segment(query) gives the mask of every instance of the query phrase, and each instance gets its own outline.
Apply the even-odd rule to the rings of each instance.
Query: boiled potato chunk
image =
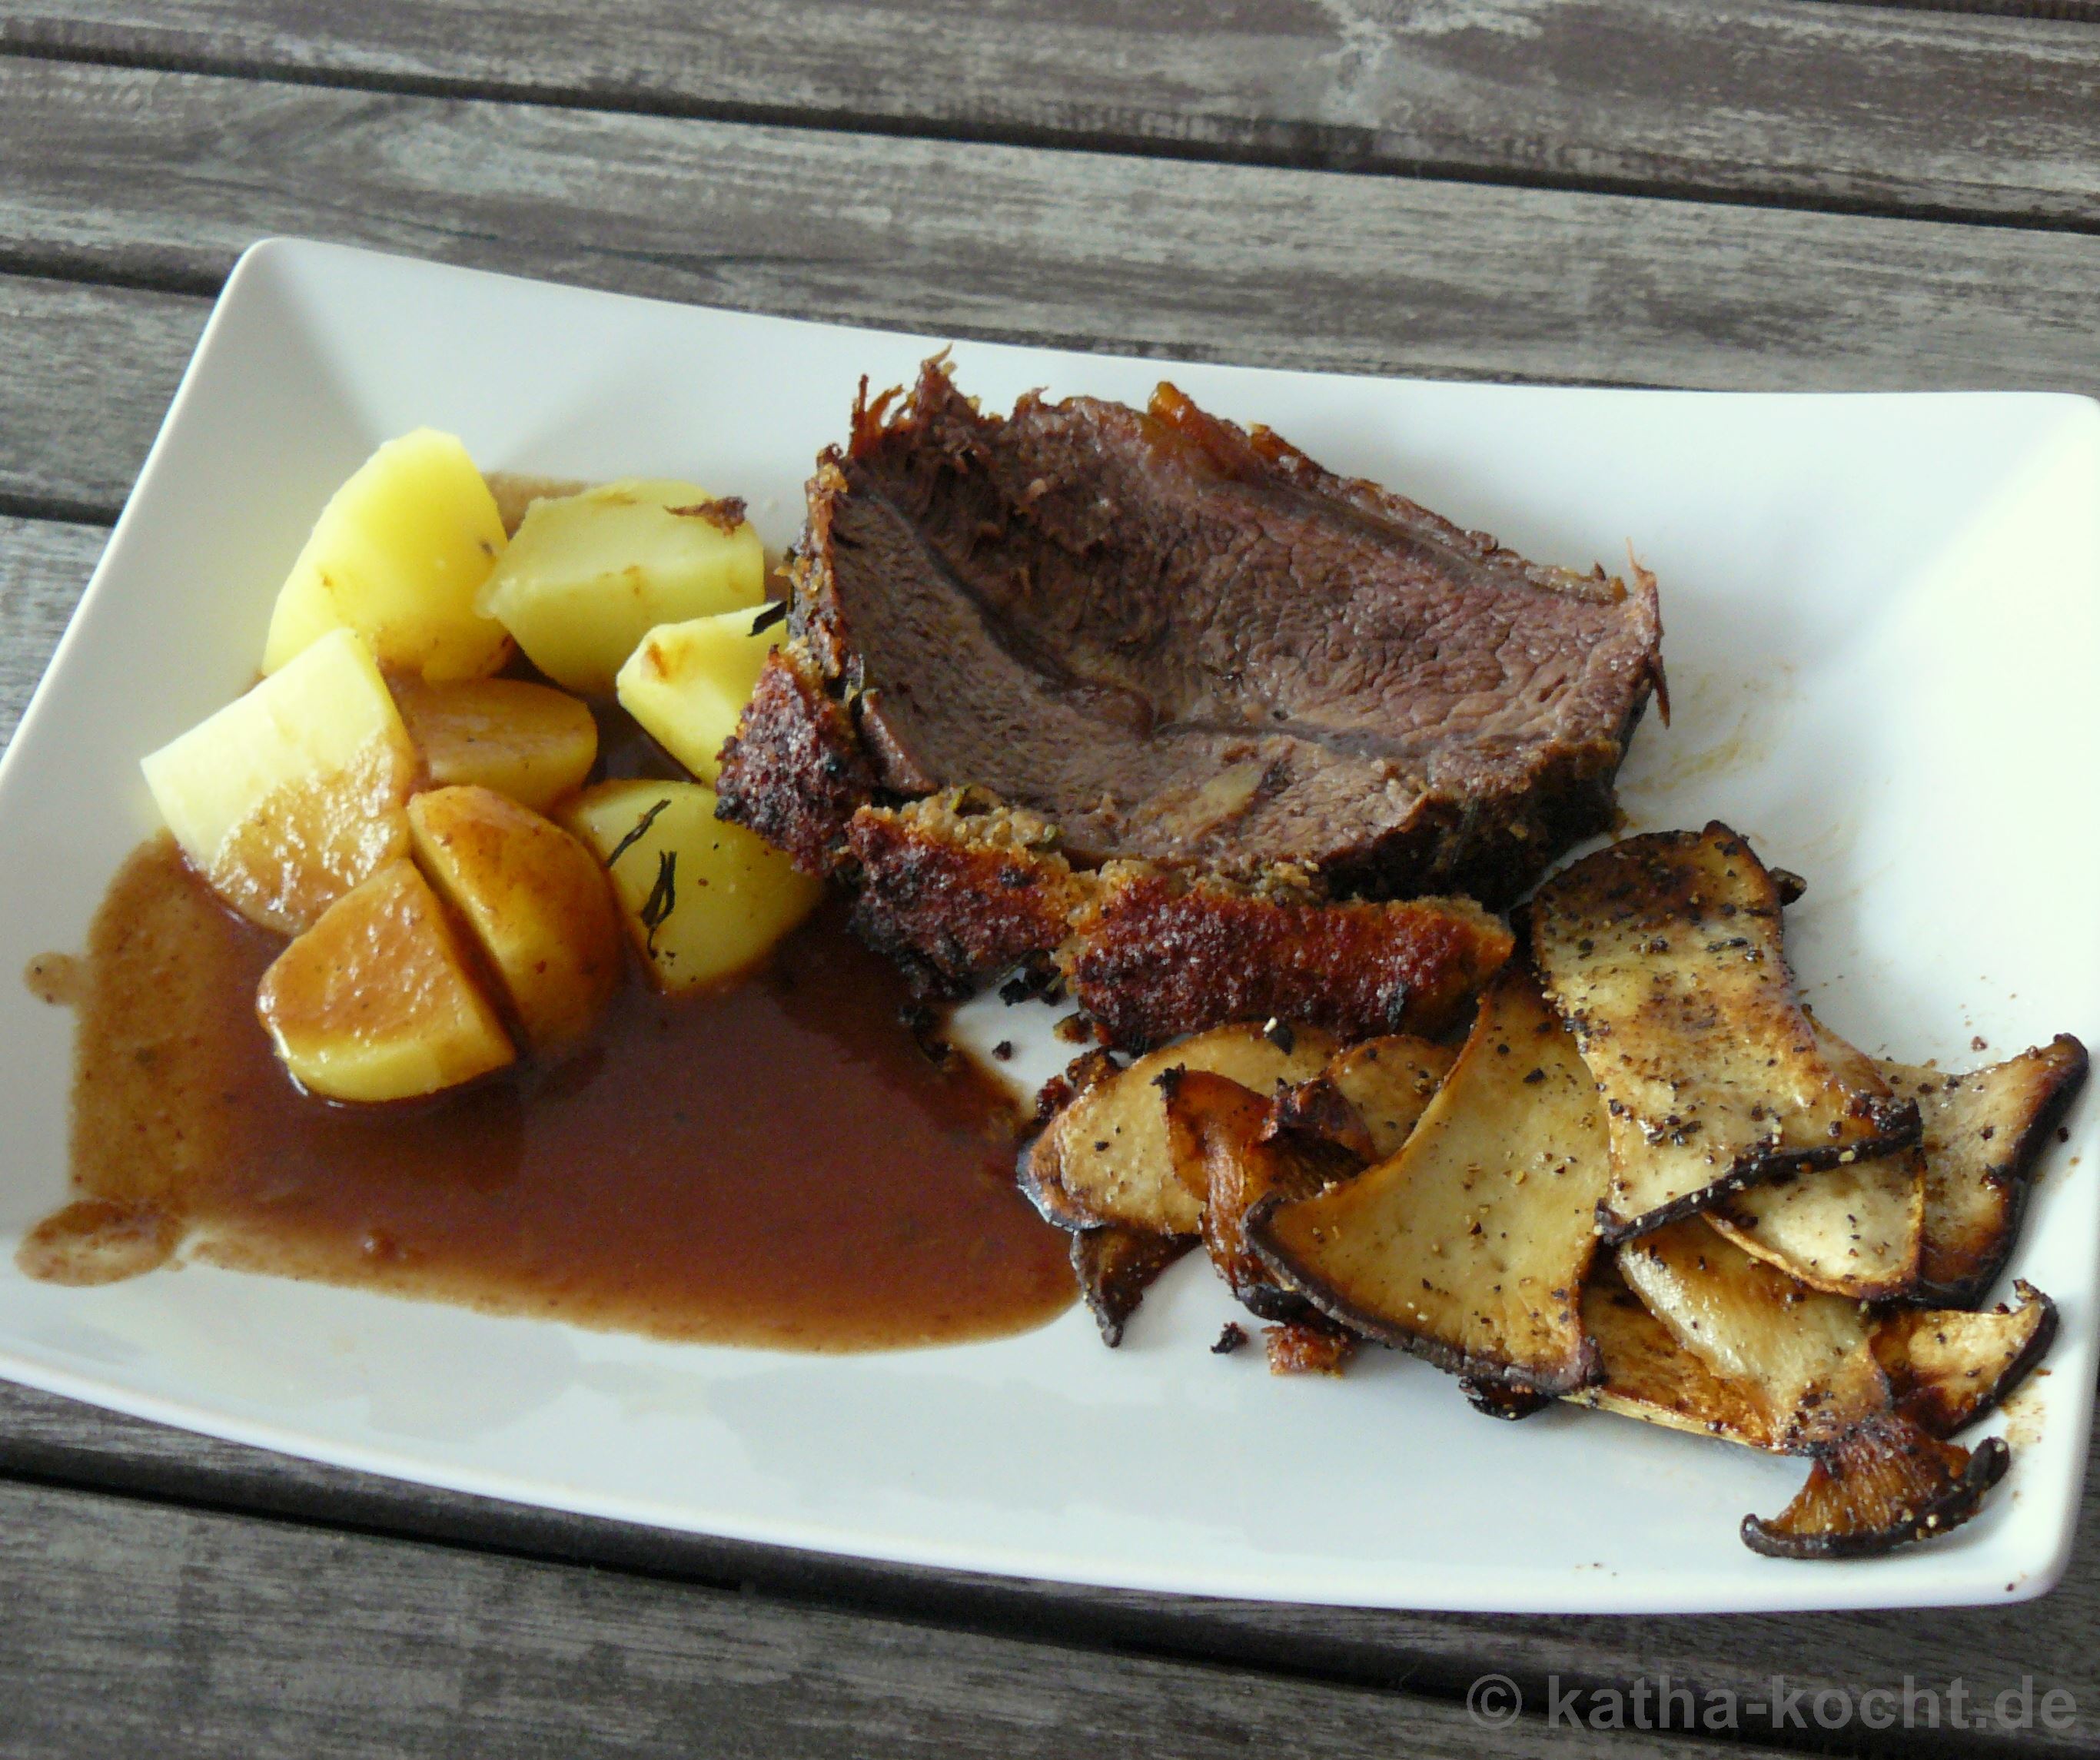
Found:
[[[475,598],[507,543],[495,499],[458,438],[421,428],[382,446],[342,487],[326,505],[279,594],[267,641],[262,669],[273,673],[330,629],[348,627],[360,633],[386,670],[439,681],[479,677],[496,671],[509,655],[510,640],[500,623],[476,610]]]
[[[488,678],[434,685],[406,678],[395,681],[393,695],[433,786],[478,785],[495,790],[538,812],[580,785],[595,761],[599,736],[589,705],[561,690],[517,679]]]
[[[543,1052],[572,1043],[589,1033],[613,994],[623,970],[624,942],[611,890],[598,858],[560,827],[491,788],[460,785],[418,794],[408,805],[416,859],[435,888],[467,925],[499,977],[529,1046]]]
[[[334,903],[312,928],[293,940],[262,977],[257,1012],[289,1072],[308,1091],[343,1101],[377,1102],[430,1095],[509,1065],[516,1053],[495,1010],[470,976],[470,957],[436,897],[411,860],[392,862]]]
[[[681,990],[734,977],[757,964],[771,946],[805,917],[822,896],[823,884],[796,871],[784,856],[743,827],[716,820],[714,791],[699,784],[641,780],[601,783],[576,798],[565,815],[567,823],[607,866],[630,937],[642,952],[660,989]]]
[[[188,858],[227,901],[255,921],[289,934],[307,929],[334,901],[409,849],[406,805],[416,770],[416,754],[370,651],[353,631],[331,631],[245,694],[141,762],[146,781],[165,821]]]
[[[763,598],[765,564],[761,541],[741,516],[741,503],[717,501],[693,483],[667,479],[622,479],[569,496],[536,501],[479,597],[479,610],[501,621],[541,672],[569,689],[588,695],[611,695],[619,670],[646,634],[655,626],[757,605]]]
[[[657,628],[649,632],[617,675],[618,699],[639,725],[692,774],[711,786],[719,776],[721,747],[735,733],[765,660],[784,633],[780,623],[753,633],[754,612],[742,609]]]

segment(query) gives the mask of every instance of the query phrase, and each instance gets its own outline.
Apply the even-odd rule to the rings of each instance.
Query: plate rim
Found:
[[[1766,1612],[1984,1604],[2033,1599],[2056,1587],[2070,1567],[2082,1497],[2082,1476],[2056,1507],[2047,1559],[2033,1556],[2010,1589],[1952,1594],[1928,1586],[1908,1595],[1854,1565],[1815,1583],[1860,1582],[1858,1593],[1745,1595],[1739,1578],[1717,1597],[1520,1595],[1487,1592],[1374,1601],[1305,1593],[1302,1584],[1281,1592],[1232,1580],[1247,1573],[1039,1570],[1020,1563],[1029,1550],[1010,1546],[1007,1562],[988,1562],[982,1545],[965,1546],[968,1556],[942,1555],[941,1546],[854,1546],[790,1532],[796,1524],[680,1520],[635,1511],[631,1499],[576,1490],[564,1497],[521,1486],[506,1475],[345,1442],[96,1379],[22,1354],[0,1341],[0,1377],[126,1415],[332,1466],[504,1502],[742,1542],[828,1553],[877,1563],[1105,1589],[1330,1606],[1527,1613]],[[498,282],[573,297],[683,312],[698,310],[814,330],[898,337],[918,333],[633,295],[316,240],[276,236],[255,241],[240,254],[213,307],[118,518],[0,760],[0,801],[38,743],[54,677],[69,667],[89,612],[105,595],[105,581],[122,570],[135,512],[151,497],[186,410],[258,287],[279,267],[339,256],[449,280]],[[1600,391],[1626,399],[1904,400],[1983,399],[2067,412],[2076,407],[2100,430],[2100,400],[2076,392],[2018,390],[1768,391],[1522,383],[1473,379],[1455,382],[1476,391],[1516,390],[1531,397]],[[1342,382],[1449,386],[1454,380],[1308,368],[1244,368],[1224,357],[1118,354],[1112,350],[1021,343],[1070,357],[1217,366]],[[2093,1389],[2085,1387],[2071,1427],[2057,1414],[2050,1430],[2076,1429],[2075,1458],[2083,1462],[2093,1418]],[[516,1320],[505,1323],[540,1326],[564,1323]]]

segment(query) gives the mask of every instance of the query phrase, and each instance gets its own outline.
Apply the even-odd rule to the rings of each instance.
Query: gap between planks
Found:
[[[1811,3],[1859,5],[1886,9],[2100,24],[2100,0],[1811,0]]]

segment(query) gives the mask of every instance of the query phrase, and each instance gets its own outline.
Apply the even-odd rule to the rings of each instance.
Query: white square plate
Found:
[[[65,1198],[70,1018],[0,986],[0,1374],[135,1414],[351,1467],[607,1517],[878,1558],[1155,1590],[1360,1604],[1529,1612],[1771,1609],[1995,1601],[2042,1593],[2067,1562],[2092,1401],[2100,1177],[2089,1111],[2048,1161],[2014,1266],[2060,1302],[2063,1328],[2048,1368],[2014,1403],[2014,1470],[1978,1521],[1948,1539],[1869,1564],[1773,1562],[1740,1546],[1739,1519],[1785,1504],[1803,1466],[1564,1408],[1517,1425],[1479,1418],[1444,1375],[1396,1353],[1370,1352],[1341,1381],[1272,1379],[1253,1351],[1222,1360],[1205,1349],[1233,1310],[1199,1257],[1177,1266],[1111,1353],[1079,1309],[1032,1335],[969,1347],[831,1359],[664,1343],[192,1266],[93,1290],[46,1286],[14,1271],[14,1239]],[[2070,395],[1762,396],[1439,384],[1176,364],[1171,375],[1208,408],[1273,426],[1330,466],[1379,479],[1546,561],[1615,565],[1630,542],[1661,580],[1676,723],[1643,726],[1623,785],[1640,827],[1728,821],[1811,883],[1789,924],[1802,981],[1833,1026],[1868,1049],[1963,1066],[2069,1030],[2092,1040],[2100,1002],[2100,913],[2093,910],[2100,409]],[[236,694],[251,678],[273,593],[324,499],[382,439],[423,423],[458,431],[484,466],[580,477],[677,473],[746,497],[769,544],[791,540],[814,453],[843,433],[855,382],[901,382],[940,342],[616,298],[308,244],[273,242],[249,253],[229,285],[105,556],[0,771],[0,972],[82,942],[95,904],[125,854],[153,827],[137,759]],[[999,407],[1030,386],[1143,401],[1159,369],[1131,359],[971,343],[955,351],[960,384]]]

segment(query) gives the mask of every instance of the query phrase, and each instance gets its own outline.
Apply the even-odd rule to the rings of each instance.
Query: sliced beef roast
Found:
[[[1388,898],[1446,890],[1505,903],[1571,842],[1607,827],[1617,766],[1661,670],[1655,585],[1537,566],[1374,485],[1335,477],[1264,429],[1242,431],[1162,384],[1147,412],[1098,400],[1023,399],[1007,419],[975,410],[935,359],[894,413],[892,394],[857,408],[850,448],[821,460],[794,570],[790,631],[724,764],[721,814],[754,827],[811,868],[902,871],[866,824],[848,847],[854,813],[968,784],[1046,824],[1061,859],[1081,870],[1129,858],[1255,882],[1280,862],[1312,871],[1331,893]],[[956,981],[983,973],[940,951],[940,911],[922,860],[900,943]],[[986,938],[981,911],[963,940],[1010,952],[1013,930]],[[1025,890],[1023,849],[1004,883]]]

